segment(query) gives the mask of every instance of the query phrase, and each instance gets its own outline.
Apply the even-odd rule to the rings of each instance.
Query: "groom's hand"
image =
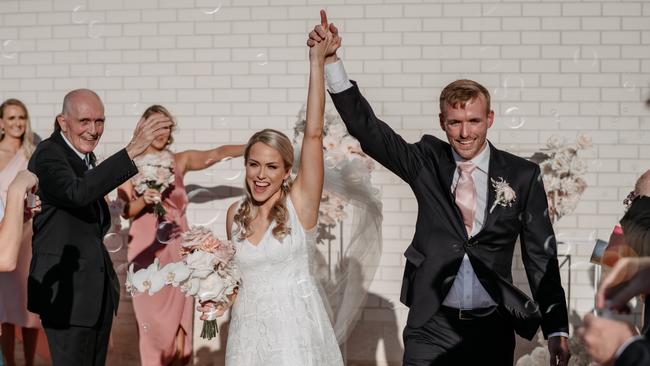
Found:
[[[568,343],[568,338],[561,336],[555,336],[553,337],[549,337],[548,341],[548,345],[550,356],[550,366],[567,366],[570,356],[569,348]]]
[[[338,59],[335,51],[340,47],[342,39],[339,35],[337,27],[332,23],[328,23],[326,11],[322,10],[320,12],[321,23],[315,26],[313,30],[309,33],[309,37],[307,41],[307,44],[310,48],[325,40],[327,33],[331,33],[331,41],[325,52],[325,64],[336,62]]]

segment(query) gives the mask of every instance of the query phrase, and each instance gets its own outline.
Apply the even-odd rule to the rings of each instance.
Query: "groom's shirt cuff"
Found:
[[[565,332],[556,332],[549,334],[548,338],[561,336],[564,337],[569,338],[569,334]]]
[[[348,77],[342,62],[340,59],[333,63],[326,64],[324,70],[327,87],[330,92],[336,94],[345,91],[353,86]]]

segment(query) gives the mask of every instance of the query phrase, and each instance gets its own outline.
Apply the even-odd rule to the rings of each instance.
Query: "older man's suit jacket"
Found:
[[[29,162],[28,169],[36,174],[39,180],[38,194],[42,202],[42,211],[33,219],[33,252],[28,281],[28,310],[40,314],[43,321],[61,326],[73,325],[90,327],[97,323],[104,305],[112,303],[116,309],[119,302],[119,284],[110,257],[103,244],[103,238],[110,226],[110,215],[104,196],[136,173],[137,169],[126,152],[122,150],[111,156],[94,168],[88,171],[84,162],[65,142],[59,131],[55,131],[50,137],[39,144]],[[109,286],[108,296],[105,296],[105,286]]]

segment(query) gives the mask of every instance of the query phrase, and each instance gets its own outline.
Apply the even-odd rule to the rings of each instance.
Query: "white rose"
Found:
[[[563,144],[564,146],[564,138],[556,135],[552,135],[548,140],[547,142],[547,146],[551,149],[559,149]]]
[[[503,189],[503,195],[505,202],[511,202],[516,198],[516,194],[514,190],[509,186],[505,186]]]
[[[196,251],[187,255],[185,261],[187,265],[192,272],[191,277],[194,278],[205,278],[214,271],[214,262],[216,258],[214,254],[200,251]]]

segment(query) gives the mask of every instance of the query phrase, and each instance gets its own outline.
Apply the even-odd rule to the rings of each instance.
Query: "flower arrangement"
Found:
[[[491,183],[496,193],[496,197],[494,202],[489,212],[491,213],[496,207],[498,205],[505,207],[510,207],[516,198],[516,194],[514,190],[510,186],[502,177],[499,177],[498,180],[491,179]]]
[[[362,151],[359,142],[353,137],[349,135],[345,126],[338,114],[327,111],[324,116],[323,139],[324,159],[326,168],[341,169],[348,164],[353,164],[360,168],[359,174],[369,178],[370,174],[375,169],[374,161]],[[330,230],[347,218],[346,210],[347,202],[343,199],[323,189],[319,211],[318,243],[323,243],[327,240],[335,239]],[[298,114],[298,118],[294,128],[294,135],[293,144],[299,147],[302,141],[306,123],[306,109],[304,105]]]
[[[571,355],[567,366],[590,366],[594,364],[584,345],[581,341],[578,336],[571,336],[568,341],[569,345],[569,351]],[[530,354],[527,354],[518,359],[515,366],[546,366],[550,364],[550,355],[545,341],[540,341],[541,344],[532,350]]]
[[[588,185],[582,177],[587,172],[587,164],[578,156],[578,151],[591,147],[591,140],[583,135],[578,135],[575,145],[567,145],[563,139],[557,136],[553,136],[548,140],[546,149],[542,152],[536,154],[541,161],[540,166],[544,187],[547,195],[549,210],[549,216],[554,223],[575,210],[582,194]]]
[[[166,149],[161,152],[146,154],[134,160],[139,172],[131,179],[137,194],[142,195],[148,189],[154,189],[162,193],[174,183],[174,158],[172,153]],[[154,207],[154,214],[159,217],[163,217],[166,213],[161,201],[157,201]]]
[[[219,305],[228,303],[228,295],[232,295],[240,284],[233,260],[235,249],[231,242],[218,240],[209,228],[195,226],[181,235],[183,260],[178,262],[172,262],[161,268],[158,259],[146,268],[134,272],[134,264],[130,265],[125,286],[127,291],[132,295],[139,293],[146,293],[153,295],[167,285],[177,287],[187,296],[192,296],[200,302],[212,301]],[[217,318],[210,318],[204,321],[201,337],[208,339],[215,337],[218,332]]]

